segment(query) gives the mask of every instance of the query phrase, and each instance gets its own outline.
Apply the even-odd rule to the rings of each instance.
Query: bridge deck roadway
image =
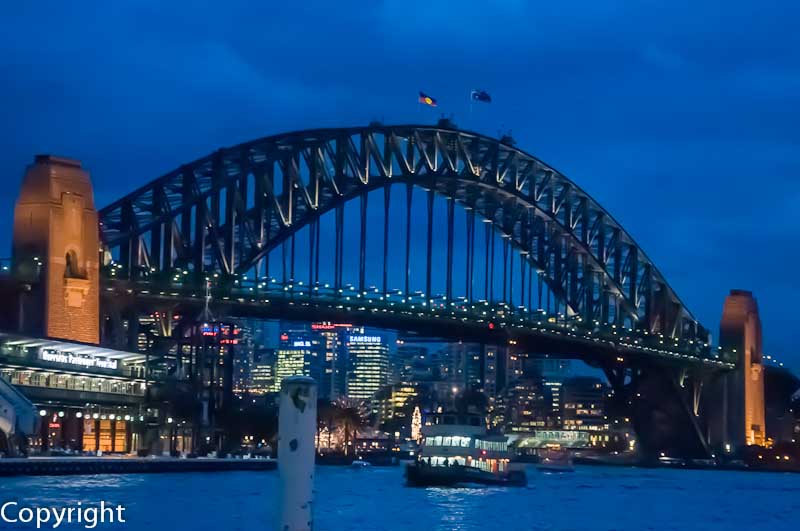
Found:
[[[422,295],[385,294],[376,292],[357,293],[351,289],[336,290],[322,286],[283,286],[272,284],[269,289],[233,288],[214,298],[211,306],[214,314],[227,317],[348,322],[358,325],[415,332],[423,337],[498,345],[512,345],[519,350],[535,354],[549,354],[596,363],[622,363],[667,365],[716,371],[733,369],[734,365],[724,353],[704,344],[667,338],[614,326],[605,327],[596,323],[585,323],[579,318],[564,320],[563,316],[549,316],[543,312],[459,300],[449,303],[437,298],[426,301]],[[135,308],[141,311],[171,310],[181,315],[200,315],[205,302],[203,292],[195,287],[174,285],[158,289],[147,283],[135,283],[119,280],[104,280],[102,292],[103,305],[116,305],[120,308]]]

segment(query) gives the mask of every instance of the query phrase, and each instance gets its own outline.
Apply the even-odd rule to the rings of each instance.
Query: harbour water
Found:
[[[418,489],[403,487],[402,467],[355,469],[335,467],[318,467],[315,488],[315,530],[320,531],[348,530],[371,531],[502,531],[517,530],[600,531],[768,529],[772,531],[796,530],[800,524],[800,474],[589,467],[580,467],[570,474],[545,474],[530,468],[528,488]],[[65,506],[105,502],[125,505],[126,523],[100,526],[96,529],[124,529],[130,531],[155,531],[161,529],[190,529],[194,531],[272,531],[275,523],[277,474],[273,472],[222,472],[218,473],[192,473],[3,478],[0,482],[0,502],[16,501],[22,506]],[[35,529],[29,525],[0,523],[0,529]],[[58,529],[84,529],[84,525],[75,523]]]

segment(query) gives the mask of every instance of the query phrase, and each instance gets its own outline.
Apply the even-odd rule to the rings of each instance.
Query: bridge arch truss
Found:
[[[365,290],[367,199],[372,191],[385,190],[382,291],[389,291],[386,268],[389,253],[389,195],[402,184],[407,205],[403,289],[408,293],[412,265],[409,258],[412,192],[420,188],[426,196],[427,230],[426,297],[432,297],[431,256],[434,199],[445,198],[447,239],[444,301],[454,299],[454,267],[464,267],[466,300],[507,298],[504,264],[502,295],[474,293],[476,234],[482,220],[487,236],[491,230],[502,238],[502,252],[516,251],[523,288],[517,302],[525,304],[525,270],[530,293],[535,279],[552,293],[556,309],[567,317],[625,327],[670,338],[706,342],[709,335],[686,308],[654,264],[613,217],[577,185],[549,165],[515,147],[510,139],[499,140],[456,129],[444,122],[438,126],[381,126],[309,130],[267,137],[220,150],[166,174],[100,211],[100,229],[105,252],[107,276],[135,282],[164,282],[178,275],[203,283],[207,277],[222,283],[269,276],[269,254],[304,228],[310,230],[309,278],[319,279],[319,227],[324,215],[333,211],[335,222],[333,288],[343,285],[344,206],[352,201],[360,202],[358,290]],[[466,210],[465,263],[454,265],[454,207]]]

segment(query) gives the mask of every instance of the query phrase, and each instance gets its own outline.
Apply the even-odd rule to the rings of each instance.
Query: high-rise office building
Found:
[[[527,379],[518,380],[508,386],[502,398],[503,419],[507,429],[511,431],[530,431],[538,429],[558,427],[558,419],[554,416],[552,408],[552,388],[546,385],[542,379],[535,378]]]
[[[311,330],[318,333],[324,340],[324,357],[320,374],[319,388],[319,397],[334,400],[346,393],[347,370],[347,350],[345,346],[347,334],[352,333],[363,333],[363,329],[346,323],[318,322],[311,324]]]
[[[372,334],[351,334],[347,336],[346,344],[349,360],[349,366],[347,382],[347,396],[354,399],[365,400],[370,400],[380,388],[387,384],[389,377],[389,348],[383,336]]]
[[[511,385],[523,376],[523,362],[526,356],[524,353],[520,352],[515,348],[507,348],[506,351],[505,382],[506,385]]]
[[[449,376],[453,385],[459,389],[463,389],[484,390],[484,377],[483,354],[481,345],[470,343],[459,342],[448,344],[448,357],[450,364]]]
[[[483,360],[484,369],[483,380],[484,393],[491,398],[496,396],[498,391],[497,386],[498,356],[498,349],[493,346],[485,346],[483,350],[484,357]]]
[[[325,356],[325,339],[316,332],[311,330],[309,326],[299,325],[292,325],[286,328],[282,326],[276,358],[276,364],[273,390],[279,392],[282,380],[290,376],[299,375],[310,376],[317,381],[321,381],[321,373]]]
[[[405,418],[411,414],[405,410],[412,400],[416,398],[419,394],[416,384],[402,382],[385,387],[376,395],[377,399],[375,400],[380,422],[385,422],[397,418]]]
[[[428,347],[417,344],[408,344],[403,340],[399,340],[395,357],[399,382],[417,382],[433,380],[438,371],[438,366],[435,371],[431,362],[431,358]]]
[[[152,341],[153,329],[156,328],[157,322],[157,313],[152,314],[142,315],[138,317],[137,351],[141,352],[146,352],[150,350],[152,346]]]
[[[233,386],[234,394],[238,396],[243,396],[249,391],[251,380],[251,373],[254,367],[254,360],[256,345],[252,329],[246,321],[242,326],[238,344],[234,350],[233,367]]]
[[[571,367],[571,360],[565,359],[528,355],[523,360],[523,372],[526,377],[540,376],[546,379],[562,381],[569,376]]]
[[[570,372],[570,360],[556,358],[521,355],[523,372],[525,378],[541,379],[550,399],[550,411],[549,418],[553,419],[554,426],[559,427],[563,426],[563,385]]]
[[[251,365],[248,386],[248,392],[253,395],[262,395],[275,391],[276,349],[261,348],[255,352],[252,367]]]
[[[573,377],[564,381],[563,390],[563,426],[565,430],[573,430],[607,433],[609,429],[609,425],[605,410],[606,395],[608,390],[606,386],[600,379],[592,377]]]

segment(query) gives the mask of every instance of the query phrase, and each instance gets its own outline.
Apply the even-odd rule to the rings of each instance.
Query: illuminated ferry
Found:
[[[509,449],[506,436],[487,433],[481,417],[476,415],[462,415],[454,413],[441,413],[427,418],[427,423],[422,428],[422,441],[419,453],[415,462],[406,466],[406,478],[409,486],[458,486],[466,484],[503,485],[510,486],[524,486],[527,482],[524,465],[511,462],[512,453]]]

